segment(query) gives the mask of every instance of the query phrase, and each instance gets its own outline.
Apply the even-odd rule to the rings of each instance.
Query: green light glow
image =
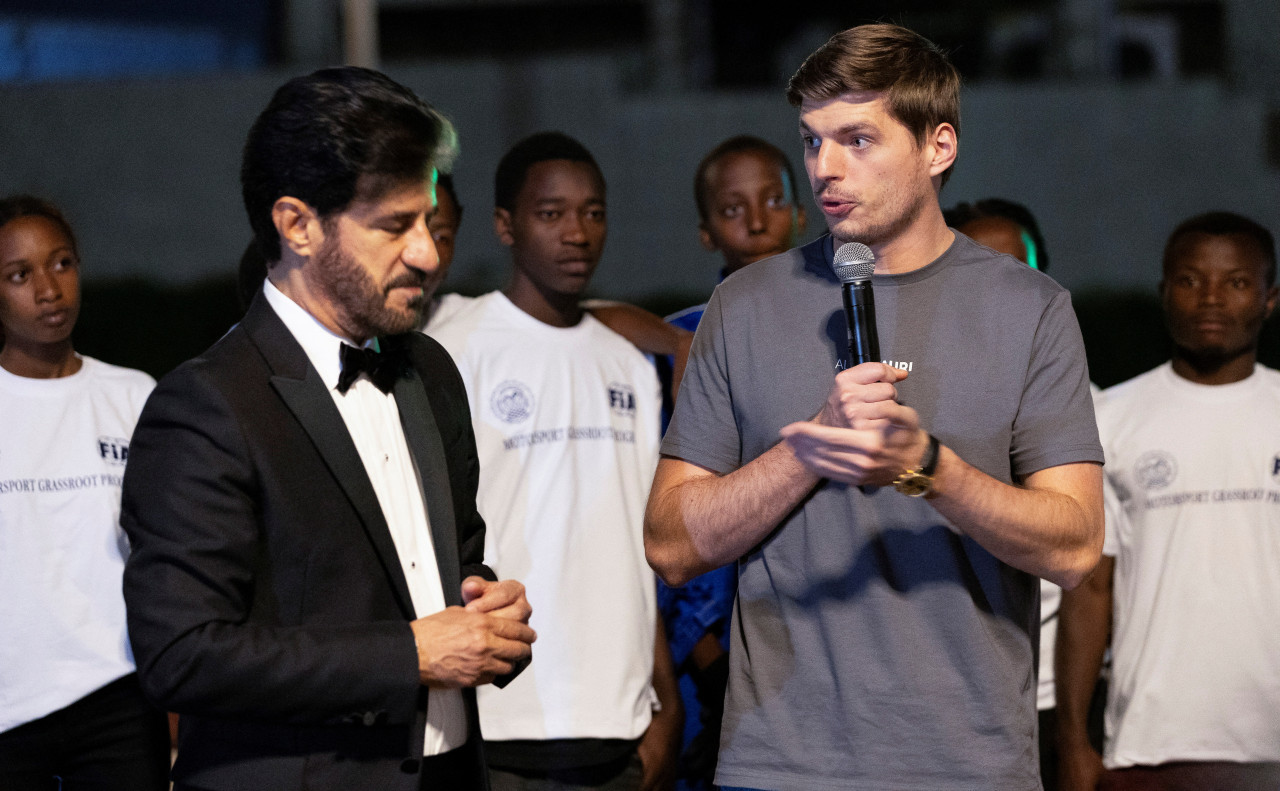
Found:
[[[1021,239],[1027,252],[1027,259],[1026,263],[1033,269],[1038,269],[1037,256],[1037,250],[1034,241],[1029,233],[1025,229],[1021,229]]]

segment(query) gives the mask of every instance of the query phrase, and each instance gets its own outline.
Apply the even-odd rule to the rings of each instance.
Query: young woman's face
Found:
[[[33,347],[67,342],[77,319],[80,305],[79,262],[71,241],[57,222],[41,216],[22,216],[0,226],[0,321],[5,345],[16,344]]]

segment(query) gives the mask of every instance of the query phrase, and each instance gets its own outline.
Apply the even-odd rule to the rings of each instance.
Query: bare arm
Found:
[[[724,476],[694,464],[670,457],[660,460],[645,517],[645,545],[649,563],[669,585],[681,585],[701,574],[738,559],[766,538],[827,473],[801,461],[790,442],[781,442],[742,467]],[[875,364],[875,368],[862,367],[853,380],[872,386],[847,392],[834,390],[816,420],[836,420],[840,400],[857,401],[891,398],[896,394],[892,384],[907,375],[896,368]]]
[[[682,348],[686,357],[693,333],[665,322],[660,316],[631,304],[599,300],[590,300],[581,304],[599,321],[646,353],[668,355],[679,355]]]
[[[738,558],[762,541],[821,479],[804,467],[785,444],[780,443],[737,471],[721,476],[710,470],[676,458],[665,457],[660,460],[650,494],[645,519],[645,545],[648,562],[669,585],[677,586]]]
[[[1005,484],[971,467],[949,449],[942,448],[932,505],[944,516],[998,558],[1012,566],[1057,583],[1067,591],[1079,584],[1098,562],[1102,545],[1101,466],[1091,462],[1068,464],[1041,470],[1027,476],[1020,486]]]
[[[940,451],[930,502],[937,511],[1002,561],[1070,589],[1079,584],[1098,562],[1103,541],[1101,466],[1091,463],[1067,464],[1034,472],[1018,485],[1006,484],[974,468],[945,446]],[[915,410],[897,403],[884,389],[905,377],[900,371],[880,363],[866,363],[839,373],[827,404],[814,421],[787,425],[781,432],[799,460],[815,474],[855,485],[889,485],[905,469],[919,467],[929,441]]]
[[[654,712],[653,718],[638,747],[643,769],[642,791],[663,791],[674,787],[677,766],[682,738],[684,716],[674,664],[661,615],[656,618],[656,628],[652,684],[658,699],[659,709]]]
[[[1060,787],[1065,791],[1093,791],[1103,770],[1101,759],[1088,740],[1087,721],[1090,704],[1111,630],[1115,559],[1105,555],[1092,574],[1076,590],[1064,592],[1060,607],[1054,669],[1057,703]]]

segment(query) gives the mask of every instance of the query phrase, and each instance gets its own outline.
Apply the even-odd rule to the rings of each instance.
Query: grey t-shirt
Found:
[[[1038,580],[1005,564],[951,526],[924,500],[905,497],[889,487],[868,493],[826,480],[762,544],[741,559],[717,783],[769,789],[935,789],[984,791],[1037,789],[1035,679],[1038,606]],[[928,266],[906,274],[873,276],[881,357],[911,372],[898,386],[899,401],[918,410],[923,426],[977,469],[1005,482],[1051,466],[1101,459],[1082,341],[1067,292],[1050,278],[957,234],[952,247]],[[840,288],[830,268],[832,242],[829,236],[731,275],[715,292],[699,328],[663,452],[723,474],[744,465],[778,443],[780,427],[816,415],[838,371],[850,364]]]

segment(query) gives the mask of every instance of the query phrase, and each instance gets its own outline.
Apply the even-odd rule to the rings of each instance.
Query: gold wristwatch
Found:
[[[893,483],[894,488],[899,492],[910,497],[922,497],[930,493],[933,488],[933,477],[938,461],[940,444],[937,438],[928,434],[929,443],[918,469],[908,469],[901,473]]]

